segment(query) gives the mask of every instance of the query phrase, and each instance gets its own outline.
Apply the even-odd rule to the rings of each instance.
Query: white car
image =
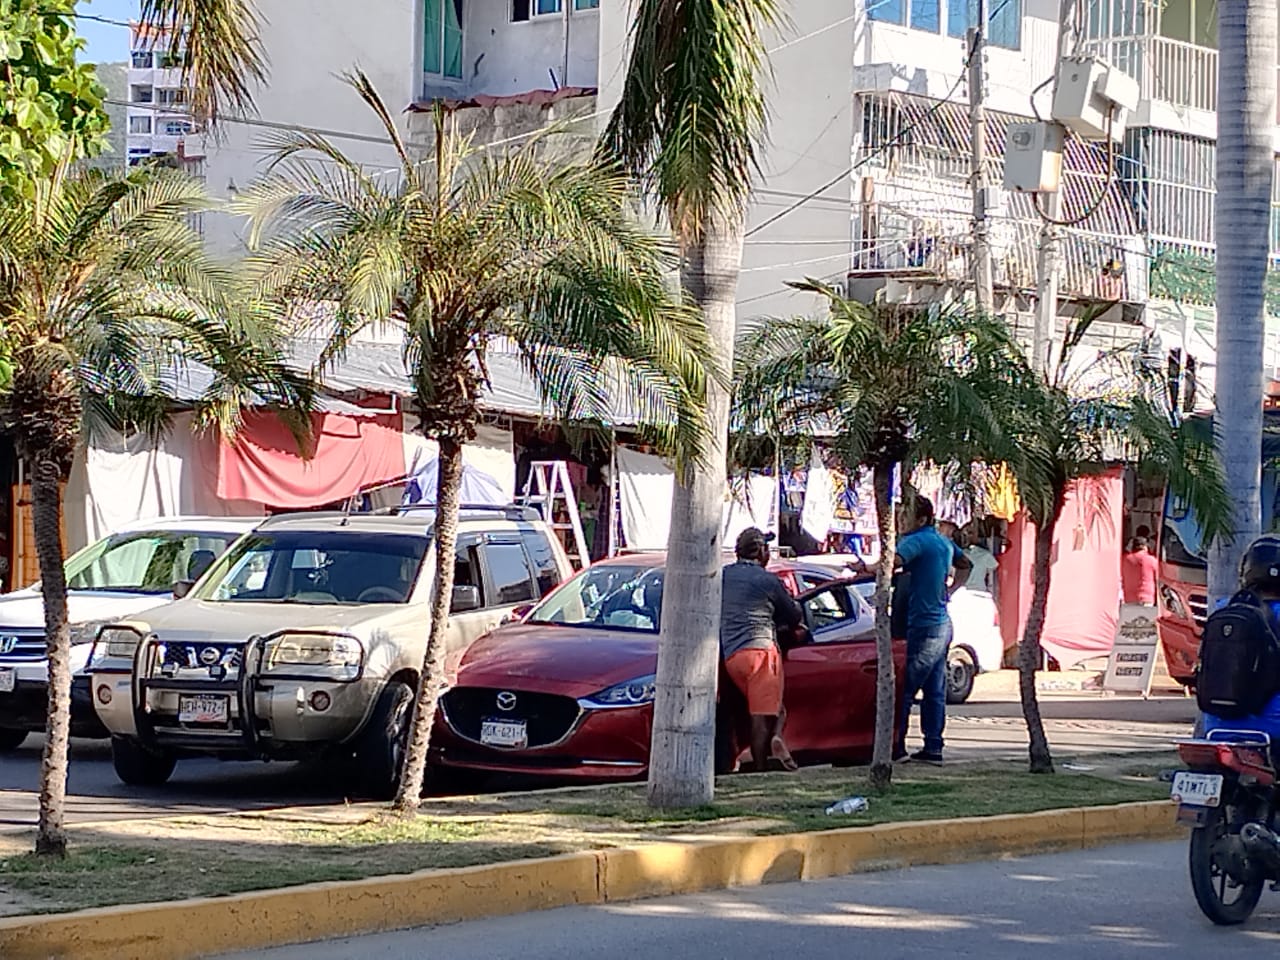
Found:
[[[173,601],[175,584],[194,582],[241,536],[254,528],[262,519],[179,517],[137,522],[79,551],[65,562],[72,640],[71,665],[73,673],[72,736],[107,737],[90,700],[88,675],[85,670],[96,631],[104,623],[130,617]],[[30,733],[44,730],[47,710],[48,665],[46,657],[43,598],[38,583],[0,596],[0,753],[17,749]]]
[[[951,598],[948,608],[954,631],[948,662],[947,701],[953,704],[964,703],[972,692],[975,675],[1003,668],[1004,644],[998,624],[997,608],[991,593],[962,586]],[[876,590],[874,576],[858,573],[851,564],[857,558],[842,554],[825,554],[799,558],[806,563],[812,563],[832,568],[839,575],[857,577],[857,589],[870,604]]]

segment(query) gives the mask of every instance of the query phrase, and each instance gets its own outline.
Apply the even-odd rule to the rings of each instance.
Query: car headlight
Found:
[[[1161,595],[1167,611],[1172,615],[1178,618],[1189,620],[1191,618],[1180,598],[1176,592],[1167,586],[1161,586]]]
[[[267,671],[280,671],[326,679],[352,680],[359,676],[363,660],[363,649],[359,641],[350,636],[321,634],[287,633],[269,640],[264,651],[264,664]]]
[[[70,625],[70,639],[72,645],[81,645],[94,642],[97,638],[98,632],[104,625],[105,621],[91,621]]]
[[[651,674],[617,684],[585,698],[584,704],[595,707],[626,707],[642,705],[654,701],[656,690],[656,675]]]
[[[114,626],[108,625],[100,628],[94,641],[95,645],[90,660],[90,665],[95,666],[107,660],[120,660],[132,663],[143,636],[140,631],[132,627],[118,625]]]

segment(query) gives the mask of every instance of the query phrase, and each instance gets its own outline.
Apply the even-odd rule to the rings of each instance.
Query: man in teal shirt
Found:
[[[921,726],[924,737],[924,748],[911,756],[913,760],[935,763],[942,761],[946,700],[946,668],[953,628],[946,608],[950,595],[965,584],[973,565],[955,542],[941,534],[936,527],[933,503],[928,498],[917,494],[914,503],[914,528],[897,541],[896,558],[906,578],[906,632],[907,652],[902,703],[893,759],[906,758],[905,740],[911,707],[917,695],[922,693]],[[949,584],[948,579],[953,567],[956,574]]]

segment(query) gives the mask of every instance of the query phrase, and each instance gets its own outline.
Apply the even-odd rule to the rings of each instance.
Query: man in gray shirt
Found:
[[[795,769],[795,764],[781,737],[785,714],[782,702],[783,691],[782,656],[777,640],[777,628],[794,629],[802,623],[801,611],[778,577],[764,569],[769,561],[769,536],[753,526],[742,532],[735,543],[736,561],[723,569],[720,642],[726,673],[746,699],[751,721],[751,751],[756,770],[765,771],[771,753],[776,753],[786,769]]]

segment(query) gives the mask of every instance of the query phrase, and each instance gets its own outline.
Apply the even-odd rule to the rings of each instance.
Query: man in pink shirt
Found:
[[[1122,559],[1122,582],[1123,598],[1125,603],[1153,606],[1156,604],[1156,586],[1158,566],[1157,560],[1149,551],[1147,538],[1139,536],[1132,541],[1130,552],[1126,553]]]

